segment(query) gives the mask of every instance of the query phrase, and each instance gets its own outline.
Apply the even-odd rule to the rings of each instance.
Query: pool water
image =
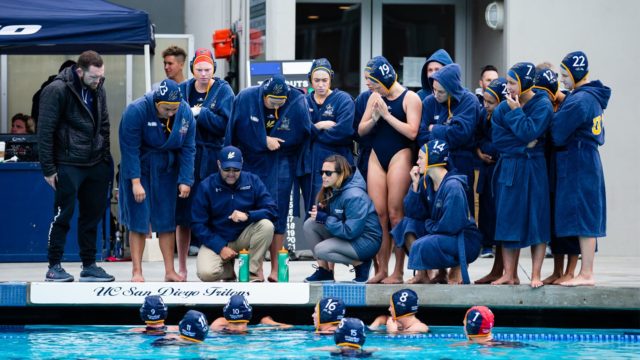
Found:
[[[53,358],[64,359],[157,359],[161,358],[216,359],[336,359],[326,351],[313,348],[334,346],[333,336],[321,336],[313,334],[313,328],[309,326],[297,326],[292,329],[253,331],[246,335],[223,335],[211,333],[203,344],[188,346],[155,347],[150,344],[158,338],[127,331],[133,327],[119,326],[28,326],[0,327],[0,359],[49,359]],[[375,350],[371,359],[465,359],[483,357],[495,359],[640,359],[640,330],[598,330],[511,328],[494,328],[495,338],[521,342],[525,346],[514,348],[481,346],[468,344],[464,341],[461,327],[441,327],[433,326],[430,334],[392,336],[378,332],[368,332],[364,349]]]

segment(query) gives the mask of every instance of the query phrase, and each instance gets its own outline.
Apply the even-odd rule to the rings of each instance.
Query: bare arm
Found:
[[[382,102],[382,100],[379,94],[374,92],[368,99],[366,109],[359,124],[358,129],[358,134],[361,136],[367,135],[373,128],[377,122],[380,116],[373,116],[375,115],[379,115],[378,113],[374,114],[374,105],[378,99]]]

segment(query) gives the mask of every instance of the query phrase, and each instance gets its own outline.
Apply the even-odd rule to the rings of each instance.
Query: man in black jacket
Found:
[[[77,199],[79,204],[78,229],[78,240],[82,265],[79,281],[114,281],[114,277],[108,274],[95,264],[97,225],[103,216],[107,203],[107,198],[112,170],[109,140],[110,128],[104,86],[104,64],[100,55],[94,51],[85,51],[78,58],[77,65],[67,68],[60,72],[53,82],[43,89],[41,99],[38,132],[39,157],[46,182],[54,189],[54,217],[49,231],[48,248],[49,269],[46,274],[45,281],[69,282],[74,280],[73,276],[67,273],[61,265],[66,237]]]

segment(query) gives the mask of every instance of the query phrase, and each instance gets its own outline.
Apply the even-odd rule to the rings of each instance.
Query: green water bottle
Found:
[[[250,277],[249,264],[250,259],[249,258],[249,253],[246,249],[242,249],[239,253],[239,282],[249,282]]]
[[[283,247],[278,253],[278,282],[289,282],[289,266],[288,268],[289,257],[288,250]]]

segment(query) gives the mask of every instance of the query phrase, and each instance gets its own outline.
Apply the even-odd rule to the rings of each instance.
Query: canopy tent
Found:
[[[153,29],[147,12],[117,5],[101,0],[63,0],[59,1],[43,0],[3,0],[0,15],[0,54],[77,54],[88,49],[95,50],[102,54],[143,54],[145,45],[153,46]]]

